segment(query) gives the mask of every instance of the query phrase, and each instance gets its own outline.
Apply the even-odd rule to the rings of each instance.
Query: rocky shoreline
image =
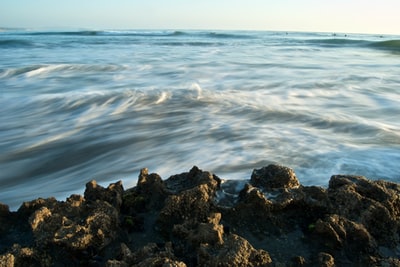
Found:
[[[125,190],[121,182],[114,183],[105,188],[92,181],[86,184],[84,196],[72,195],[63,202],[53,198],[39,199],[23,203],[16,212],[10,212],[8,206],[0,203],[0,266],[314,266],[400,266],[400,184],[384,181],[372,181],[360,176],[336,175],[331,177],[328,188],[301,185],[292,169],[277,165],[270,165],[254,171],[248,181],[224,181],[214,174],[194,167],[188,172],[172,176],[165,180],[155,173],[148,173],[147,169],[141,169],[136,187]]]

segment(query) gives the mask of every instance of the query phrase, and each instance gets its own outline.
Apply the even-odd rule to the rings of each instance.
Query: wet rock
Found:
[[[400,231],[400,186],[391,182],[377,181],[371,181],[361,176],[351,176],[335,175],[330,178],[328,194],[332,204],[332,208],[335,213],[354,221],[363,224],[372,236],[382,245],[392,247],[399,243],[400,239],[399,233]]]
[[[193,167],[189,173],[186,173],[169,178],[166,182],[168,189],[176,192],[175,194],[171,195],[166,199],[165,204],[160,213],[158,220],[159,227],[164,233],[168,233],[172,229],[175,224],[181,224],[186,221],[190,220],[196,222],[206,222],[209,214],[212,210],[215,195],[220,182],[215,176],[208,172],[203,172],[196,167]],[[176,189],[172,186],[176,184],[177,185]]]
[[[284,188],[297,188],[300,184],[293,170],[287,167],[272,164],[262,168],[253,170],[250,181],[253,186],[260,187],[268,190]]]
[[[120,181],[105,188],[92,181],[87,183],[84,196],[72,195],[63,202],[53,198],[39,199],[23,203],[17,212],[10,212],[6,205],[0,205],[0,266],[400,266],[400,188],[399,184],[382,181],[372,181],[360,176],[338,175],[332,177],[328,189],[312,186],[300,185],[293,170],[279,165],[271,165],[252,172],[251,180],[235,183],[224,183],[215,175],[194,166],[190,171],[172,176],[164,181],[160,176],[145,169],[141,169],[136,187],[125,190]]]
[[[165,181],[166,187],[172,192],[176,194],[181,192],[198,186],[203,184],[207,185],[211,190],[215,190],[219,187],[221,183],[221,179],[217,176],[209,172],[200,170],[197,166],[193,166],[191,170],[188,172],[172,176]]]

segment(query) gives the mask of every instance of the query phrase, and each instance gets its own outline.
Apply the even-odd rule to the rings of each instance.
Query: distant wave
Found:
[[[387,50],[396,52],[396,51],[400,52],[400,40],[395,40],[375,41],[359,40],[355,39],[335,38],[332,38],[328,39],[313,39],[306,41],[310,44],[312,44],[324,47],[341,47],[345,46],[364,47],[378,49]]]
[[[368,46],[378,49],[380,49],[393,51],[400,52],[400,40],[390,40],[386,41],[373,42]]]
[[[157,45],[175,46],[198,46],[202,47],[209,46],[223,46],[224,44],[225,43],[217,42],[190,42],[184,41],[186,42],[165,42],[157,43]]]
[[[96,30],[85,30],[83,31],[46,31],[42,32],[28,31],[22,31],[14,33],[20,35],[36,35],[50,36],[54,35],[57,36],[61,35],[70,36],[127,36],[150,37],[170,37],[189,36],[193,36],[209,38],[216,38],[227,39],[231,38],[238,39],[242,39],[255,38],[249,34],[236,34],[224,32],[183,31],[145,31],[115,30],[109,30],[111,31],[103,30],[98,31]]]
[[[150,36],[175,36],[186,35],[186,32],[176,31],[119,31],[113,31],[99,30],[101,31],[93,30],[85,30],[83,31],[42,31],[44,32],[26,31],[17,32],[14,34],[21,35],[44,36],[64,36],[62,35],[69,36],[145,36],[143,37]]]
[[[34,46],[34,43],[30,41],[25,40],[13,39],[8,39],[4,40],[0,40],[0,48],[19,48],[30,47]]]
[[[364,46],[372,42],[364,40],[349,39],[339,38],[330,38],[328,39],[312,39],[307,41],[308,43],[322,46],[327,47],[331,47],[350,46]]]
[[[32,77],[42,75],[48,75],[51,73],[56,72],[67,73],[65,72],[79,74],[91,72],[108,72],[119,71],[124,69],[124,67],[120,65],[106,64],[102,65],[80,64],[51,64],[47,65],[37,65],[27,66],[16,68],[12,68],[1,71],[0,69],[0,78],[7,78],[21,75],[25,75],[28,77]]]
[[[54,36],[60,35],[64,35],[69,36],[67,35],[78,36],[93,36],[98,35],[103,33],[103,31],[59,31],[61,32],[56,31],[38,32],[31,32],[27,31],[29,32],[22,32],[19,34],[26,35],[32,35],[47,36],[56,35]]]
[[[207,33],[206,36],[212,38],[230,39],[250,39],[254,38],[254,37],[250,35],[238,34],[223,33],[213,32],[209,32],[211,33]]]

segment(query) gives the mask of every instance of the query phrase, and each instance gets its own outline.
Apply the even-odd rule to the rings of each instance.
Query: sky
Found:
[[[198,29],[221,30],[262,30],[295,31],[332,32],[355,33],[400,34],[400,0],[394,0],[260,0],[96,0],[66,0],[62,1],[48,0],[0,0],[0,27],[18,28],[53,29],[61,28],[82,29]]]

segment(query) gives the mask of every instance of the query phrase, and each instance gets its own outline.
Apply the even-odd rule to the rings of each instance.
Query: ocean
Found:
[[[77,31],[43,31],[16,29],[0,29],[0,201],[15,210],[25,201],[53,196],[61,200],[73,193],[83,193],[85,184],[92,179],[105,186],[121,179],[126,189],[135,185],[140,169],[145,167],[166,179],[171,175],[189,171],[194,165],[214,173],[222,179],[249,179],[253,169],[276,163],[293,168],[302,185],[326,186],[332,174],[356,174],[400,183],[400,36],[382,35],[252,31],[125,31],[109,30]]]

